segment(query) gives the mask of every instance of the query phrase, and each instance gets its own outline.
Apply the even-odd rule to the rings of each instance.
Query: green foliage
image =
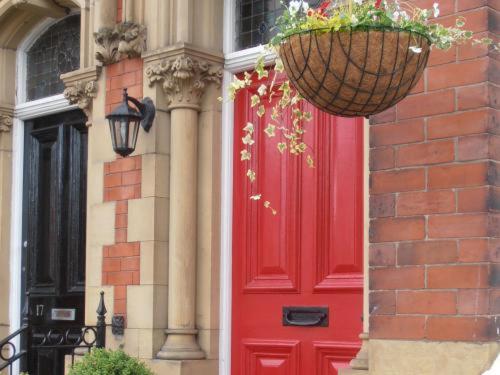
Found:
[[[448,49],[453,45],[472,40],[474,33],[463,29],[466,20],[462,17],[457,18],[455,26],[451,27],[446,27],[432,20],[440,15],[439,4],[435,2],[432,9],[420,9],[407,2],[396,0],[384,0],[377,8],[375,0],[364,1],[360,0],[351,0],[341,3],[335,1],[327,0],[317,9],[310,9],[306,1],[291,1],[288,6],[284,6],[284,11],[282,16],[278,18],[276,25],[278,33],[271,41],[272,45],[277,46],[290,35],[315,29],[318,33],[333,31],[354,30],[365,30],[369,28],[391,29],[409,31],[420,34],[426,37],[432,45],[439,49]],[[498,44],[494,44],[491,39],[483,38],[474,42],[491,45],[498,50]]]
[[[154,375],[145,365],[135,358],[131,357],[120,350],[114,351],[103,349],[93,349],[91,353],[86,354],[82,360],[74,364],[69,373],[69,375]]]

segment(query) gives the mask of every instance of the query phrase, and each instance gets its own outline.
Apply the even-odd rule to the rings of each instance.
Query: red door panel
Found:
[[[312,111],[314,120],[308,125],[305,140],[313,152],[315,168],[309,168],[301,157],[278,152],[279,135],[270,139],[260,130],[270,122],[270,110],[279,97],[266,104],[268,111],[261,119],[250,105],[250,99],[262,81],[238,94],[235,103],[234,198],[233,231],[233,272],[232,375],[276,375],[337,374],[339,368],[346,367],[359,349],[358,335],[361,331],[362,298],[363,192],[363,120],[334,117],[320,112],[305,102],[304,109]],[[283,310],[284,306],[311,307],[327,307],[329,311],[329,327],[300,327],[283,325]],[[252,147],[252,160],[245,164],[240,161],[241,139],[244,135],[243,129],[248,121],[257,127],[255,143]],[[251,201],[249,196],[260,193],[279,212],[276,216],[259,201]],[[248,167],[256,171],[258,180],[251,184],[246,176]]]

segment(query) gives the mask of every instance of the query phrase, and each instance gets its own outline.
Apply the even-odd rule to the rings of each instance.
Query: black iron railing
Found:
[[[48,327],[31,325],[30,320],[30,315],[27,300],[23,314],[23,320],[21,328],[11,334],[4,339],[0,341],[0,371],[7,369],[9,374],[12,375],[15,363],[19,361],[21,365],[21,370],[25,371],[26,364],[22,363],[31,356],[41,350],[61,350],[71,356],[71,364],[73,364],[76,352],[80,353],[86,351],[90,351],[93,347],[100,348],[104,348],[106,343],[106,327],[105,318],[107,312],[104,301],[104,292],[101,292],[99,304],[96,311],[97,315],[97,321],[95,326],[56,327],[52,326]]]
[[[28,351],[23,349],[19,350],[17,349],[16,340],[18,343],[18,338],[26,334],[28,330],[28,326],[22,326],[22,327],[8,336],[4,339],[0,341],[0,372],[8,367],[10,369],[9,373],[12,374],[12,365],[18,360],[26,356]]]

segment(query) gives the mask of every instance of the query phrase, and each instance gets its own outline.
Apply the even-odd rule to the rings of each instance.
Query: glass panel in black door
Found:
[[[65,113],[32,120],[25,123],[25,151],[23,225],[24,247],[23,259],[24,287],[29,294],[28,301],[35,342],[38,333],[40,338],[51,329],[55,332],[65,328],[82,326],[84,322],[85,249],[87,162],[87,129],[85,125],[86,118],[80,110]],[[64,361],[65,349],[59,349],[30,350],[29,359],[27,363],[30,375],[64,375]]]

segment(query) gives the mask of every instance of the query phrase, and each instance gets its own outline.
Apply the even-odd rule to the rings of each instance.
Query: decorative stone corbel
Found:
[[[0,113],[0,133],[3,132],[10,132],[11,128],[12,128],[13,120],[12,116],[5,114]]]
[[[218,65],[212,65],[206,61],[193,58],[185,55],[181,55],[169,60],[165,60],[155,65],[151,65],[146,68],[146,77],[149,85],[151,86],[156,82],[162,83],[163,90],[167,95],[169,108],[184,107],[190,107],[198,109],[199,103],[206,86],[209,82],[213,82],[220,88],[223,72],[222,67]]]
[[[93,99],[97,97],[98,87],[97,80],[101,70],[101,67],[96,66],[89,68],[83,69],[71,72],[61,75],[61,77],[66,87],[63,93],[71,104],[77,104],[80,109],[84,112],[88,119],[87,126],[91,126],[92,114],[92,105]]]
[[[98,30],[100,31],[94,33],[94,38],[96,46],[95,58],[104,65],[112,64],[113,63],[119,61],[118,52],[119,36],[115,28],[102,28]]]
[[[125,22],[116,25],[114,28],[101,28],[98,32],[94,33],[94,37],[96,45],[96,51],[95,55],[96,59],[104,65],[108,65],[119,61],[124,57],[132,58],[141,56],[141,53],[145,50],[146,44],[146,27],[142,25],[131,22]]]
[[[146,27],[142,25],[129,22],[125,22],[117,25],[116,28],[120,37],[120,41],[118,45],[118,51],[121,56],[125,56],[129,58],[137,57],[141,56],[142,52],[146,50]]]
[[[71,104],[77,104],[79,108],[83,110],[87,117],[91,117],[91,111],[92,101],[97,95],[97,81],[91,81],[85,82],[81,81],[77,81],[73,86],[67,87],[64,91],[64,95],[68,100]]]
[[[0,133],[5,132],[10,132],[13,124],[13,108],[11,105],[7,104],[0,103]]]

